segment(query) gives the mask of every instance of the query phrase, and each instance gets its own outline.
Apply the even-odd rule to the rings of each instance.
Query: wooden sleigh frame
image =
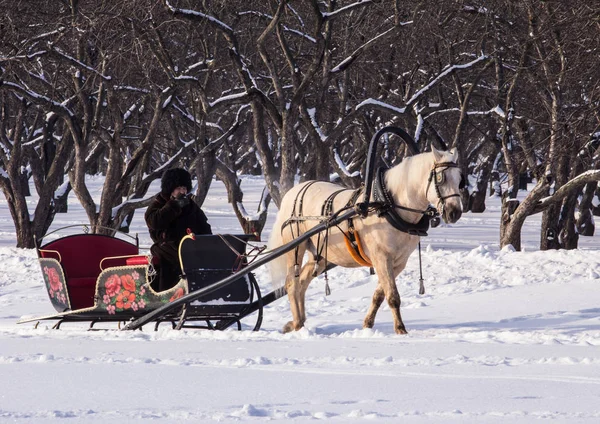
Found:
[[[178,283],[168,291],[156,292],[151,286],[157,276],[155,264],[150,256],[140,255],[138,239],[130,236],[134,243],[120,238],[88,233],[87,226],[83,226],[84,232],[59,238],[43,245],[37,244],[38,256],[46,289],[52,305],[57,313],[44,316],[22,319],[17,323],[38,322],[44,320],[57,321],[53,328],[59,328],[65,322],[90,322],[90,330],[99,322],[125,322],[133,320],[182,297],[190,292],[211,284],[245,266],[246,241],[252,236],[213,235],[195,237],[191,235],[184,237],[180,244],[180,258],[184,272]],[[185,305],[153,321],[155,331],[162,322],[170,322],[173,328],[193,328],[224,329],[234,324],[241,330],[241,319],[254,312],[258,312],[253,329],[259,330],[262,320],[262,299],[259,287],[253,275],[248,274],[237,281],[228,288]]]

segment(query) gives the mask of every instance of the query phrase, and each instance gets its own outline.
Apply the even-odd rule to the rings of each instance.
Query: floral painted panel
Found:
[[[176,286],[166,291],[157,293],[150,286],[147,276],[148,266],[126,266],[110,268],[103,271],[98,278],[98,282],[96,294],[96,310],[104,310],[110,315],[122,312],[134,313],[150,311],[181,297],[187,293],[187,285],[185,280],[181,280]]]
[[[66,281],[61,265],[56,259],[50,258],[40,258],[39,260],[48,294],[54,308],[59,312],[63,312],[71,308],[67,290]]]

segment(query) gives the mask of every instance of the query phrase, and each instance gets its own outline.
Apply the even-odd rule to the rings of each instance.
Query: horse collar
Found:
[[[395,204],[391,195],[385,186],[384,175],[388,168],[381,167],[376,170],[376,177],[373,186],[373,198],[376,208],[378,216],[382,216],[397,230],[411,235],[424,236],[428,236],[427,231],[429,228],[429,221],[434,213],[430,208],[426,211],[421,211],[400,206]],[[396,210],[398,208],[424,214],[419,222],[413,224],[403,220]]]

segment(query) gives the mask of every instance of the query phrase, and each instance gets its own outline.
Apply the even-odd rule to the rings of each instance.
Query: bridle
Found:
[[[445,176],[444,171],[450,168],[458,168],[459,166],[453,162],[441,162],[439,163],[434,163],[429,175],[427,187],[425,193],[426,199],[432,182],[438,199],[438,206],[441,202],[441,209],[440,214],[443,215],[447,198],[448,199],[454,197],[460,197],[460,193],[454,193],[447,196],[442,196],[440,188],[445,182],[446,177]],[[461,179],[459,185],[459,189],[464,188],[465,184],[464,176],[461,175]]]

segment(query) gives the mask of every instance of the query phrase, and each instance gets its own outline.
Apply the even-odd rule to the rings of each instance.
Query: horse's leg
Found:
[[[299,310],[302,322],[302,326],[306,320],[305,307],[305,302],[306,292],[309,285],[316,275],[319,275],[325,268],[325,262],[323,259],[317,263],[315,256],[309,251],[309,259],[303,267],[299,277],[300,287],[299,306]]]
[[[302,328],[305,318],[303,318],[304,306],[304,295],[301,288],[300,277],[295,277],[295,272],[296,260],[301,263],[306,249],[306,242],[298,246],[297,256],[294,251],[292,251],[286,255],[287,261],[287,267],[288,271],[286,281],[286,288],[290,304],[290,308],[292,315],[292,320],[285,324],[282,331],[285,333]]]
[[[379,282],[372,297],[372,302],[363,323],[363,328],[372,328],[374,324],[376,314],[384,299],[385,295],[382,285]]]
[[[394,322],[394,329],[397,334],[407,334],[406,329],[401,317],[400,309],[401,299],[395,281],[395,275],[398,275],[404,267],[405,263],[398,269],[394,269],[389,259],[384,258],[373,264],[379,279],[378,286],[374,295],[371,307],[365,319],[365,325],[370,317],[373,321],[378,308],[382,301],[379,297],[378,290],[382,290],[387,300],[393,316]],[[372,317],[368,314],[372,312]],[[379,305],[375,304],[379,301]]]

